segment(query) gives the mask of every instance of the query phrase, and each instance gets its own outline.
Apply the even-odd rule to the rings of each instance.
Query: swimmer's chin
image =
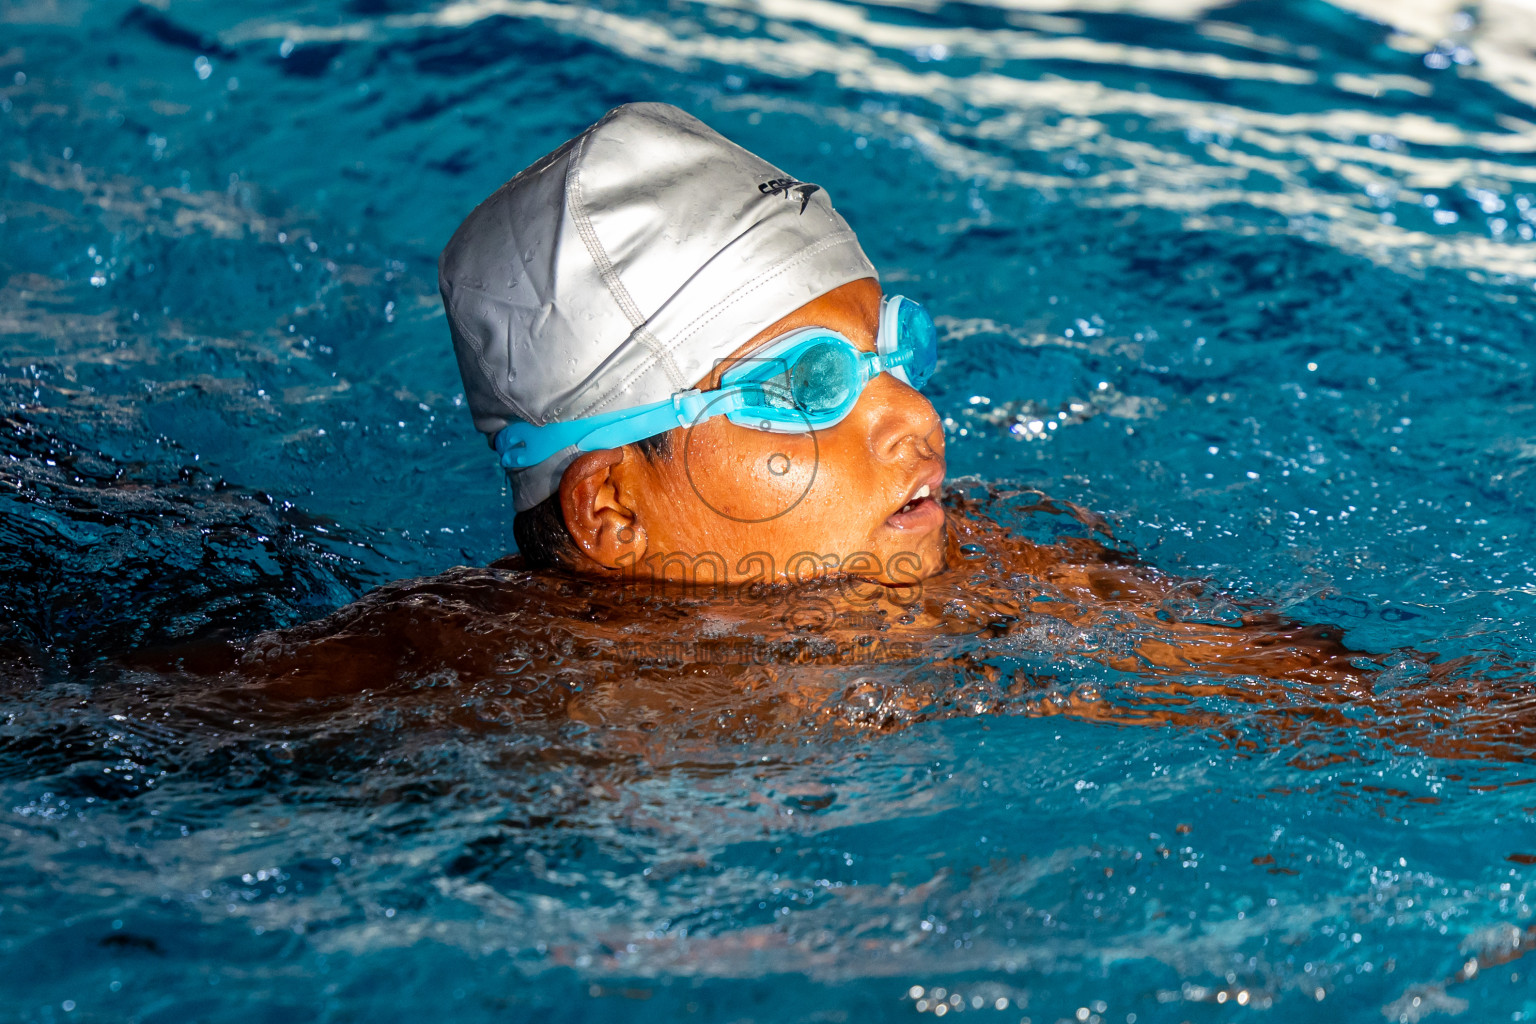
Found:
[[[888,587],[897,588],[907,587],[940,574],[948,568],[948,537],[947,516],[942,505],[931,499],[925,499],[921,504],[906,511],[894,522],[889,519],[878,527],[871,538],[873,551],[884,552],[880,572],[870,574],[848,573]]]

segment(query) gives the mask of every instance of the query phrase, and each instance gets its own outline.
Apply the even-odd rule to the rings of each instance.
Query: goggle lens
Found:
[[[721,387],[735,407],[721,407],[723,413],[739,424],[765,430],[793,432],[830,427],[848,414],[872,375],[885,371],[914,388],[921,388],[933,374],[937,360],[937,329],[930,314],[919,304],[902,296],[891,296],[882,303],[876,354],[861,352],[849,339],[827,328],[803,328],[776,339],[764,351],[728,369],[721,377]]]
[[[893,296],[886,299],[882,310],[881,327],[878,344],[882,367],[915,389],[921,389],[934,372],[937,360],[937,330],[931,316],[923,306],[902,296]]]
[[[901,297],[897,314],[897,333],[896,346],[898,351],[908,354],[903,368],[909,384],[920,391],[935,371],[937,360],[937,331],[935,323],[926,308],[911,300]]]
[[[839,342],[828,341],[813,346],[801,354],[790,369],[789,376],[790,392],[796,407],[812,416],[837,411],[846,403],[855,385],[859,382],[858,367],[853,354],[847,345]]]

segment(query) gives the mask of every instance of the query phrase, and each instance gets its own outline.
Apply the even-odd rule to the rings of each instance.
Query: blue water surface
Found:
[[[1124,0],[851,3],[838,0],[323,0],[245,4],[199,0],[4,0],[0,28],[0,1021],[190,1021],[873,1021],[956,1014],[1001,1022],[1524,1020],[1536,1017],[1536,829],[1536,693],[1521,683],[1536,655],[1536,414],[1530,341],[1536,280],[1536,16],[1518,2]],[[1427,651],[1457,679],[1505,679],[1510,695],[1474,722],[1452,707],[1332,730],[1124,723],[1035,714],[947,715],[889,732],[795,744],[733,740],[603,762],[568,756],[540,730],[462,731],[365,692],[274,722],[227,696],[122,667],[129,653],[245,636],[318,618],[390,581],[491,562],[511,549],[508,498],[465,408],[436,289],[436,255],[463,215],[504,180],[620,102],[672,102],[834,198],[884,279],[938,313],[945,347],[929,393],[946,424],[952,478],[1040,492],[1104,516],[1117,545],[1153,565],[1303,621],[1340,624],[1354,648],[1386,653],[1381,692],[1423,681]],[[1104,680],[1090,659],[1017,641],[993,655],[1051,670],[1062,693]]]

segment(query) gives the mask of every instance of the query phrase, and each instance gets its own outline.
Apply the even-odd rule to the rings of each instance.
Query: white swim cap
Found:
[[[439,262],[440,287],[470,408],[477,428],[492,435],[514,419],[542,425],[655,402],[690,388],[725,357],[773,322],[837,286],[878,275],[822,188],[795,180],[670,104],[638,103],[617,107],[589,129],[517,175],[468,215],[445,248]],[[512,472],[515,508],[526,511],[552,495],[577,452],[573,446],[535,466]]]

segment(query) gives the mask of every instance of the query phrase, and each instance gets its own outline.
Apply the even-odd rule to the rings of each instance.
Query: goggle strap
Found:
[[[614,448],[659,434],[678,426],[689,427],[714,417],[736,411],[745,404],[738,387],[707,396],[694,389],[648,405],[568,422],[550,424],[540,427],[521,422],[510,424],[497,435],[496,448],[504,468],[517,469],[535,465],[571,445],[584,452]]]
[[[673,395],[672,401],[677,411],[677,425],[687,427],[693,426],[715,415],[725,414],[726,409],[715,409],[712,405],[712,396],[705,394],[696,389]],[[739,389],[726,389],[734,393]],[[721,397],[715,394],[714,398]]]
[[[521,421],[512,423],[497,434],[495,444],[502,466],[508,469],[521,469],[535,465],[572,445],[584,451],[613,447],[659,433],[677,424],[678,417],[673,398],[656,403],[581,419],[538,426]]]
[[[633,410],[619,421],[589,433],[577,444],[580,449],[586,451],[617,447],[663,433],[675,427],[692,427],[711,418],[734,411],[744,405],[739,388],[729,388],[706,395],[696,389],[676,394],[668,399]]]

